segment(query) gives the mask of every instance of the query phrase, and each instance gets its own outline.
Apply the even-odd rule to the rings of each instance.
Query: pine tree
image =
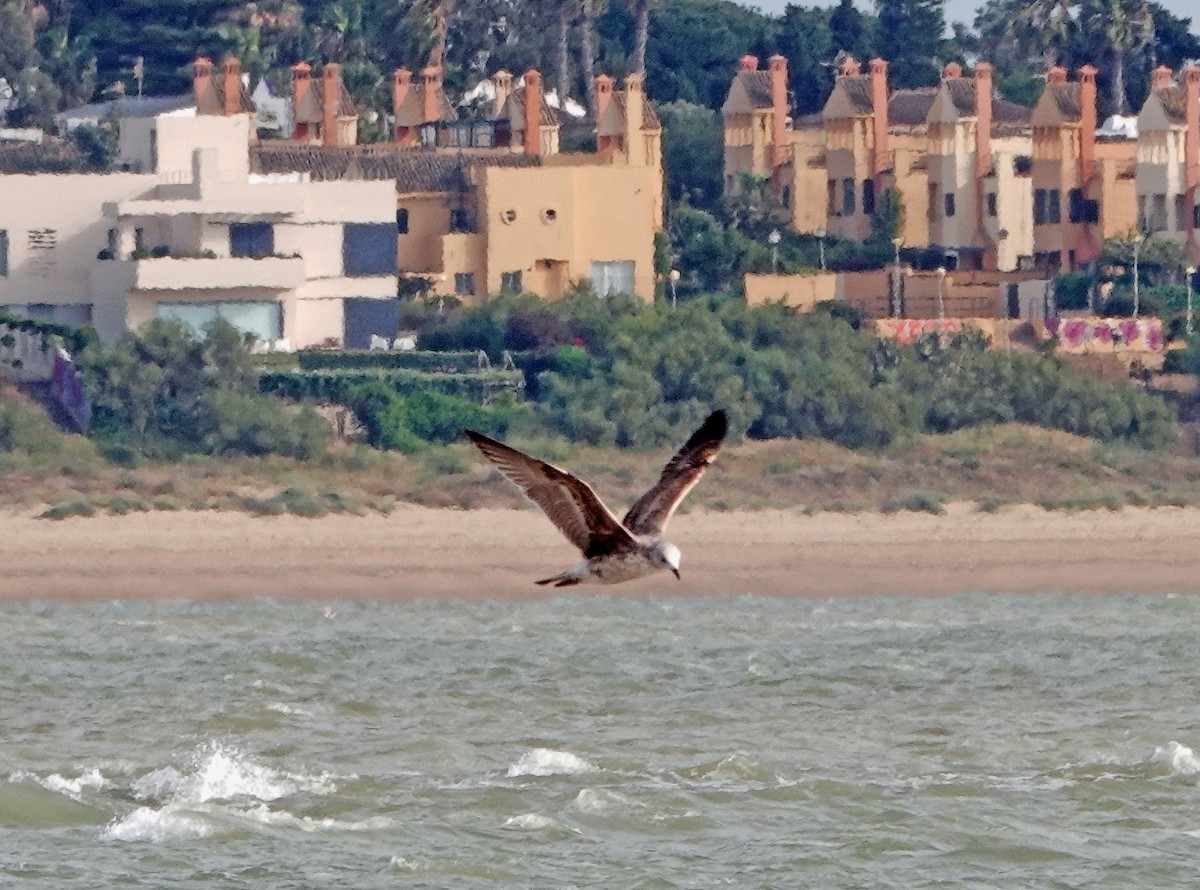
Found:
[[[940,75],[939,50],[945,31],[944,0],[875,0],[879,21],[878,54],[889,63],[889,83],[893,88],[916,87],[937,84]]]

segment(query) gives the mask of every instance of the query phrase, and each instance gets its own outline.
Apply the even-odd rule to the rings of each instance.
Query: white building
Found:
[[[312,182],[307,174],[256,177],[248,171],[253,111],[226,114],[176,110],[154,116],[121,119],[121,163],[139,173],[0,175],[0,309],[75,324],[91,323],[107,342],[157,316],[179,318],[197,326],[220,316],[277,348],[300,348],[344,339],[348,309],[396,297],[396,188],[391,181]]]

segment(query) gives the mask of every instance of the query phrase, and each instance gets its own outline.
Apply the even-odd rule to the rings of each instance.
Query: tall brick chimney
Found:
[[[1047,84],[1065,84],[1067,79],[1067,73],[1066,69],[1059,66],[1054,66],[1047,73]]]
[[[341,88],[340,66],[336,63],[326,63],[322,69],[322,144],[328,146],[339,145],[338,122],[338,113],[340,108]]]
[[[611,149],[611,137],[606,135],[600,135],[598,131],[603,117],[611,101],[614,83],[614,79],[605,73],[594,77],[596,101],[595,120],[597,131],[597,150],[603,154]]]
[[[1186,184],[1188,188],[1194,190],[1200,187],[1200,67],[1188,66],[1183,73],[1186,106],[1185,155]],[[1194,193],[1191,207],[1195,205]]]
[[[201,56],[196,59],[193,64],[193,93],[195,102],[199,108],[202,96],[210,88],[213,68],[213,62],[208,58]]]
[[[632,166],[642,166],[646,164],[646,144],[642,137],[644,101],[644,75],[631,73],[624,78],[625,142],[626,161]]]
[[[1089,64],[1079,68],[1080,80],[1080,155],[1082,184],[1085,189],[1095,173],[1095,140],[1098,123],[1097,118],[1097,88],[1096,79],[1097,69]]]
[[[787,96],[787,61],[785,57],[777,54],[770,57],[769,64],[772,107],[772,166],[776,168],[786,163],[788,156],[787,116],[788,109]]]
[[[869,65],[873,121],[874,143],[874,153],[872,169],[873,174],[876,178],[890,167],[888,144],[888,90],[887,75],[888,63],[876,57]]]
[[[231,116],[240,112],[241,106],[239,99],[242,87],[240,62],[235,58],[231,56],[224,60],[222,68],[223,86],[223,106],[222,111],[225,116]]]
[[[976,176],[982,178],[993,171],[990,142],[992,122],[992,65],[982,61],[976,64],[974,73],[976,116]]]
[[[962,75],[962,66],[953,60],[945,65],[942,74],[943,80],[960,78]]]
[[[1172,72],[1170,68],[1164,65],[1160,65],[1151,72],[1151,89],[1156,91],[1171,85],[1172,77]]]
[[[542,77],[536,69],[531,68],[524,73],[524,85],[525,89],[523,106],[524,130],[524,153],[531,155],[540,155],[541,149]]]
[[[306,140],[310,136],[308,123],[300,121],[298,112],[302,101],[308,94],[311,87],[311,67],[308,63],[301,61],[292,67],[293,76],[292,87],[292,104],[293,118],[295,122],[293,136],[297,140]]]
[[[405,68],[398,68],[393,72],[392,83],[392,99],[393,115],[395,119],[394,128],[394,140],[401,141],[407,136],[408,128],[399,123],[400,112],[410,90],[412,76],[411,71]]]
[[[758,58],[750,53],[739,58],[739,71],[754,71],[758,70],[759,62]]]
[[[428,66],[421,71],[423,95],[422,123],[435,123],[440,119],[439,96],[441,88],[441,68],[436,66]]]

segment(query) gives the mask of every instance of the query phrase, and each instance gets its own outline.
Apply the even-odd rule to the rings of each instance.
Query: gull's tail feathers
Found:
[[[569,572],[565,572],[558,575],[548,578],[536,581],[537,585],[545,585],[552,584],[556,587],[561,587],[574,586],[581,583],[581,579]]]

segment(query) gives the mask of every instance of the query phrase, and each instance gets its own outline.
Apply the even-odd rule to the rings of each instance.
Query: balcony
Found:
[[[251,288],[282,291],[295,289],[305,281],[304,261],[301,257],[225,258],[189,258],[156,257],[127,261],[119,264],[132,270],[133,290],[221,290],[225,291]]]

